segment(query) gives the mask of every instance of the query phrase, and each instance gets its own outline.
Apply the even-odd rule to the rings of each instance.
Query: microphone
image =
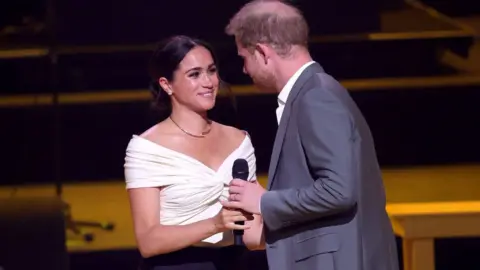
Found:
[[[232,170],[232,177],[235,179],[248,180],[249,170],[248,162],[244,159],[236,159],[233,165]],[[240,246],[244,244],[243,243],[242,237],[245,231],[241,230],[235,230],[233,231],[234,237],[234,245]],[[244,221],[236,222],[234,223],[240,225],[244,225],[244,224]]]

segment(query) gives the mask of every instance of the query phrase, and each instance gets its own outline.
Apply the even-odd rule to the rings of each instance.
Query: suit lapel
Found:
[[[272,152],[270,164],[268,174],[268,189],[270,189],[273,183],[281,151],[286,133],[290,117],[291,108],[294,101],[300,92],[304,85],[312,75],[316,73],[323,72],[323,70],[319,64],[313,63],[303,71],[293,86],[291,91],[287,99],[282,115],[276,135]]]

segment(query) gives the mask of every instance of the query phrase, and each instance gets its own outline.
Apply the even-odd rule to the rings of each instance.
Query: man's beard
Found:
[[[260,91],[270,93],[277,93],[278,91],[276,88],[276,84],[275,77],[272,75],[265,75],[263,76],[259,76],[255,78],[252,78],[254,84]]]

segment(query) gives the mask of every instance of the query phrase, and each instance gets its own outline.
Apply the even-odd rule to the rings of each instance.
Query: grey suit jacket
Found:
[[[320,65],[315,63],[309,66],[298,79],[288,97],[276,136],[272,154],[268,178],[268,191],[261,198],[261,210],[264,221],[269,268],[273,270],[301,270],[305,269],[334,270],[398,270],[398,258],[393,231],[385,209],[386,201],[381,173],[377,160],[373,140],[368,126],[361,113],[347,91],[334,79],[323,71]]]

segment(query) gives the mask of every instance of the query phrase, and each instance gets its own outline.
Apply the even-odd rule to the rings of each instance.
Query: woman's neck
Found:
[[[173,110],[169,118],[176,123],[180,127],[186,131],[195,134],[201,134],[209,129],[211,125],[211,121],[207,118],[207,113],[199,113],[189,110]]]

